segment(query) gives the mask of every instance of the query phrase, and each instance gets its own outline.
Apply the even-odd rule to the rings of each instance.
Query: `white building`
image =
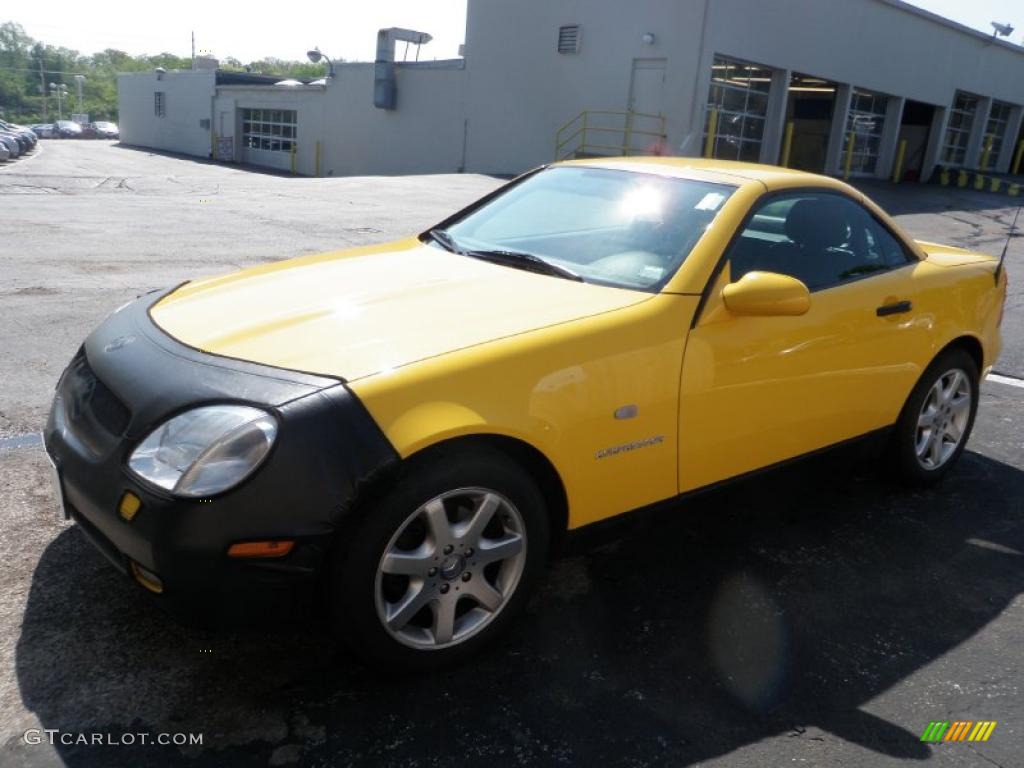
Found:
[[[777,163],[839,175],[889,177],[895,166],[926,179],[937,166],[1005,172],[1013,167],[1024,135],[1024,49],[895,0],[596,0],[469,0],[465,58],[445,62],[394,63],[394,46],[408,30],[381,30],[377,64],[343,64],[321,85],[274,85],[271,81],[216,70],[122,75],[119,80],[121,136],[126,143],[316,175],[375,174],[468,171],[510,175],[563,156],[660,151]]]

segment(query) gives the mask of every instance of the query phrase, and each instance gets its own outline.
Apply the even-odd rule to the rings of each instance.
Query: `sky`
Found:
[[[233,57],[245,62],[262,58],[303,59],[307,50],[318,45],[330,57],[367,61],[374,59],[376,32],[381,27],[400,26],[430,33],[435,39],[421,50],[420,59],[442,59],[456,56],[459,44],[464,42],[466,0],[343,0],[291,5],[180,0],[158,3],[135,0],[58,0],[54,2],[11,2],[0,11],[0,22],[10,20],[21,24],[31,37],[89,54],[111,47],[134,55],[167,52],[188,56],[191,46],[191,32],[195,30],[197,51],[210,51],[219,58]],[[1019,0],[913,0],[913,4],[989,33],[991,20],[1012,24],[1017,28],[1010,41],[1024,45],[1024,4]],[[489,0],[497,3],[516,0]]]

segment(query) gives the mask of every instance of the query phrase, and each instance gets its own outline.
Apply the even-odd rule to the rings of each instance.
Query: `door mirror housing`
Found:
[[[776,273],[753,271],[744,275],[739,281],[726,285],[722,291],[722,297],[726,308],[731,314],[743,316],[797,316],[805,314],[810,309],[810,291],[803,282],[791,276]]]

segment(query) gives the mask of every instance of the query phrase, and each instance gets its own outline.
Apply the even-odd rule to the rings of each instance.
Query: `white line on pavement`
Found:
[[[1024,388],[1024,380],[1000,375],[998,374],[989,374],[986,380],[1001,384],[1003,384],[1020,388]]]

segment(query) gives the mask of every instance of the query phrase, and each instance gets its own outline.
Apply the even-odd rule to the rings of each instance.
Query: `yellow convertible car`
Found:
[[[174,615],[207,624],[242,618],[275,623],[290,609],[320,606],[337,635],[362,657],[387,666],[422,667],[454,661],[492,640],[521,610],[559,533],[703,488],[860,437],[885,436],[888,464],[909,483],[931,483],[948,473],[965,447],[977,409],[979,381],[997,358],[1006,276],[994,257],[910,239],[872,201],[838,180],[765,166],[682,158],[584,160],[545,167],[520,177],[416,238],[379,246],[283,261],[146,295],[116,311],[89,336],[60,379],[45,435],[63,510],[109,559]]]

